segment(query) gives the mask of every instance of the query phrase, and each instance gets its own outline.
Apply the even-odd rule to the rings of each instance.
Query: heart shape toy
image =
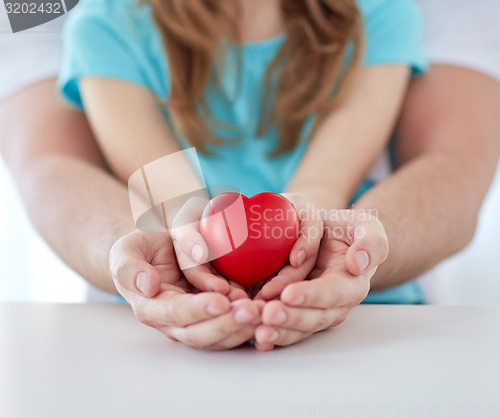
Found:
[[[208,245],[213,265],[227,278],[244,286],[250,287],[268,278],[279,271],[288,261],[290,251],[299,235],[299,217],[293,205],[283,196],[273,193],[261,193],[249,198],[241,194],[229,192],[220,194],[214,197],[205,208],[200,221],[200,232]]]

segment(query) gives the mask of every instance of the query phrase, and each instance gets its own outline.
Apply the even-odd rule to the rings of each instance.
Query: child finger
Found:
[[[314,206],[309,200],[300,194],[292,193],[283,194],[294,206],[300,219],[300,235],[292,248],[289,256],[290,264],[294,267],[298,268],[309,258],[317,256],[323,233],[323,220]]]
[[[210,271],[206,265],[202,265],[200,266],[192,267],[184,270],[183,272],[186,279],[196,288],[201,291],[218,292],[226,295],[230,293],[233,288],[229,284],[226,279],[216,276],[212,273]]]
[[[261,289],[256,296],[256,298],[267,300],[271,300],[279,296],[286,287],[287,286],[293,283],[300,282],[306,278],[314,267],[316,262],[316,258],[312,257],[296,269],[290,265],[285,266],[278,274],[277,276],[273,278],[263,285]]]
[[[190,199],[184,204],[176,215],[173,221],[171,231],[172,236],[176,243],[176,249],[180,249],[188,258],[192,265],[186,263],[189,260],[184,260],[185,266],[180,268],[188,268],[193,265],[197,265],[201,264],[207,260],[209,253],[207,245],[203,237],[199,231],[199,224],[203,210],[208,201],[199,197],[195,197]]]

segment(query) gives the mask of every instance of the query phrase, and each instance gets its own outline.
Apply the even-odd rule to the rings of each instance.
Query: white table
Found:
[[[346,322],[336,329],[323,332],[300,344],[268,353],[259,353],[249,346],[223,353],[200,351],[171,341],[155,331],[138,323],[127,305],[104,304],[100,305],[0,304],[0,418],[145,417],[279,417],[310,416],[349,417],[500,417],[500,307],[376,306],[361,306],[355,309]]]

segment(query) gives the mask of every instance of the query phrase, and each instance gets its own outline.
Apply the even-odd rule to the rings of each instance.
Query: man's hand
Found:
[[[284,289],[279,300],[267,302],[263,309],[262,316],[263,324],[257,327],[255,338],[255,345],[258,350],[264,351],[271,350],[275,345],[284,346],[304,340],[314,333],[340,324],[345,320],[351,309],[359,304],[368,294],[370,287],[370,280],[380,264],[384,262],[388,254],[388,241],[382,224],[374,217],[362,211],[342,211],[330,210],[324,220],[325,229],[316,266],[309,276],[308,280],[290,284]]]
[[[121,238],[112,248],[110,258],[111,271],[116,288],[132,307],[136,316],[141,322],[158,330],[168,337],[194,347],[221,350],[233,348],[251,339],[260,320],[263,302],[249,300],[243,290],[234,288],[225,295],[213,292],[197,293],[178,268],[170,235],[166,233],[157,233],[136,231]]]
[[[209,200],[201,197],[194,197],[187,200],[175,216],[172,225],[171,235],[174,241],[174,248],[178,264],[188,282],[199,291],[216,292],[224,294],[230,294],[247,295],[247,290],[242,286],[223,277],[209,262],[209,249],[204,239],[199,230],[199,225],[203,211]]]

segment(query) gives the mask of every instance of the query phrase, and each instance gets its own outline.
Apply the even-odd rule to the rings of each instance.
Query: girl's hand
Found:
[[[197,197],[189,199],[177,214],[173,222],[172,233],[179,264],[187,280],[198,289],[204,291],[214,291],[226,294],[232,292],[239,294],[246,292],[250,295],[254,295],[257,300],[270,300],[280,295],[281,292],[288,284],[304,280],[313,269],[315,265],[323,232],[323,220],[312,204],[305,196],[295,193],[282,194],[295,206],[300,220],[300,235],[290,252],[289,263],[279,271],[277,275],[256,286],[255,289],[244,288],[238,284],[227,280],[208,262],[209,252],[207,245],[199,230],[199,223],[203,211],[209,200]]]
[[[213,292],[199,293],[186,279],[178,267],[170,235],[164,232],[147,232],[137,231],[123,237],[113,246],[110,256],[110,266],[116,288],[132,307],[137,318],[141,322],[161,332],[168,337],[194,347],[218,350],[231,349],[251,339],[254,335],[256,326],[260,321],[263,302],[249,300],[244,293],[230,292],[226,295]]]
[[[333,211],[327,213],[324,222],[325,230],[315,268],[304,282],[289,284],[282,292],[279,301],[269,301],[264,307],[262,314],[263,324],[256,328],[255,345],[258,350],[264,351],[271,350],[275,345],[284,346],[296,343],[307,338],[316,332],[341,324],[353,308],[363,301],[370,289],[370,280],[380,264],[384,262],[388,254],[388,243],[384,228],[378,219],[362,211]]]
[[[318,252],[323,234],[323,220],[320,213],[309,200],[304,195],[296,193],[282,193],[294,206],[299,216],[300,222],[300,235],[291,250],[289,258],[289,263],[280,270],[277,275],[256,286],[255,291],[255,299],[261,299],[267,301],[278,297],[287,285],[304,280],[314,268],[318,256]]]
[[[203,237],[199,231],[199,223],[204,209],[208,203],[208,199],[197,197],[193,197],[184,204],[174,218],[172,226],[172,235],[175,251],[179,265],[187,281],[197,289],[201,291],[218,292],[233,297],[241,298],[248,297],[247,290],[240,285],[224,278],[209,262],[209,249]]]

